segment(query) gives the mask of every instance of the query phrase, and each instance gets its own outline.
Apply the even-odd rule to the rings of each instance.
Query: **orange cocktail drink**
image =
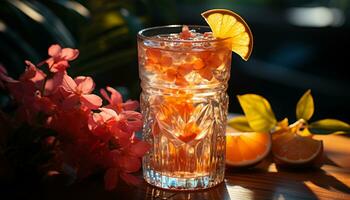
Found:
[[[226,93],[228,81],[230,76],[231,54],[231,49],[227,40],[214,38],[209,27],[201,26],[182,26],[174,25],[144,29],[138,33],[138,41],[139,69],[142,89],[141,100],[141,109],[144,117],[143,138],[151,144],[151,149],[143,159],[143,172],[145,180],[150,184],[167,189],[188,190],[201,189],[211,187],[221,182],[224,178],[225,160],[225,134],[228,103],[228,97]]]

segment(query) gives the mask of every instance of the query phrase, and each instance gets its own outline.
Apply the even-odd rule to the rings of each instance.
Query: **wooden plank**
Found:
[[[290,171],[285,169],[280,169],[268,159],[252,169],[241,170],[227,169],[226,174],[225,182],[214,188],[208,190],[197,192],[175,192],[162,190],[146,184],[136,190],[131,191],[129,187],[124,188],[120,187],[116,193],[120,199],[171,199],[175,200],[180,199],[223,199],[227,200],[240,199],[288,199],[292,200],[297,199],[336,199],[343,200],[350,199],[350,138],[339,136],[332,135],[328,136],[318,136],[315,138],[324,140],[326,157],[324,165],[319,169],[307,169]]]
[[[84,181],[65,188],[60,188],[49,186],[45,189],[41,196],[44,199],[62,199],[66,198],[73,199],[95,199],[148,200],[160,200],[164,199],[177,200],[195,199],[202,200],[208,199],[213,200],[231,200],[242,199],[246,200],[255,199],[280,199],[284,200],[315,199],[323,199],[350,200],[350,137],[331,135],[329,136],[317,136],[316,138],[324,140],[326,157],[324,165],[319,169],[305,169],[296,171],[292,171],[278,168],[268,159],[251,169],[242,170],[226,169],[226,175],[225,182],[213,188],[197,192],[179,192],[167,191],[156,188],[145,183],[138,187],[133,187],[120,182],[117,189],[111,192],[105,191],[100,178],[88,181]]]

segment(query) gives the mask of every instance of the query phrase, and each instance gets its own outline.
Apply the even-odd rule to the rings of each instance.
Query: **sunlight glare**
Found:
[[[27,15],[27,16],[36,21],[40,23],[43,23],[45,20],[45,18],[38,12],[26,4],[20,1],[8,1],[11,3],[17,8]]]
[[[320,27],[335,26],[339,26],[343,25],[345,21],[345,17],[343,12],[339,9],[338,8],[318,7],[298,7],[296,8],[290,8],[287,12],[287,20],[292,24],[297,26],[312,27]]]
[[[0,22],[0,32],[6,32],[7,27],[6,26],[1,20]]]
[[[91,15],[90,11],[85,7],[79,3],[77,2],[70,1],[66,1],[65,3],[64,1],[64,5],[69,8],[76,11],[77,12],[81,15],[85,17],[90,17]]]
[[[245,200],[253,200],[254,196],[254,192],[249,189],[237,185],[229,186],[226,183],[226,188],[228,192],[231,199],[236,199],[240,197],[244,197]]]

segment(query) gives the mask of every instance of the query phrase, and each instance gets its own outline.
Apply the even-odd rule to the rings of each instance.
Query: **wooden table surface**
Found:
[[[227,168],[225,182],[213,188],[204,191],[196,192],[171,192],[158,189],[151,186],[145,183],[139,187],[131,187],[121,183],[116,191],[108,192],[104,191],[101,181],[87,181],[68,187],[64,190],[58,193],[56,190],[46,189],[43,196],[50,197],[47,199],[97,199],[101,200],[108,199],[118,200],[120,199],[133,200],[152,199],[156,200],[167,199],[173,200],[184,199],[194,199],[203,200],[207,199],[214,200],[219,199],[228,200],[245,199],[249,200],[254,199],[278,199],[285,200],[294,199],[298,200],[305,199],[345,199],[350,200],[350,137],[331,135],[327,136],[317,136],[316,138],[324,140],[325,149],[325,164],[319,169],[314,169],[294,171],[290,171],[277,168],[274,164],[267,161],[264,161],[254,168],[240,171]]]

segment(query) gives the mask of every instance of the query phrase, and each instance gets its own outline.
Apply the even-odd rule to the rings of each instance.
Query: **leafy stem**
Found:
[[[288,125],[288,119],[286,118],[279,122],[276,119],[270,104],[264,97],[254,94],[237,95],[237,97],[242,108],[245,116],[239,117],[229,120],[228,124],[239,131],[273,132],[279,130],[288,130],[301,135],[305,135],[305,129],[307,133],[306,135],[315,134],[343,134],[350,133],[350,126],[348,123],[335,119],[324,119],[309,123],[308,120],[310,120],[314,113],[314,100],[311,93],[311,90],[307,90],[299,100],[296,107],[296,116],[298,120],[292,124]]]

